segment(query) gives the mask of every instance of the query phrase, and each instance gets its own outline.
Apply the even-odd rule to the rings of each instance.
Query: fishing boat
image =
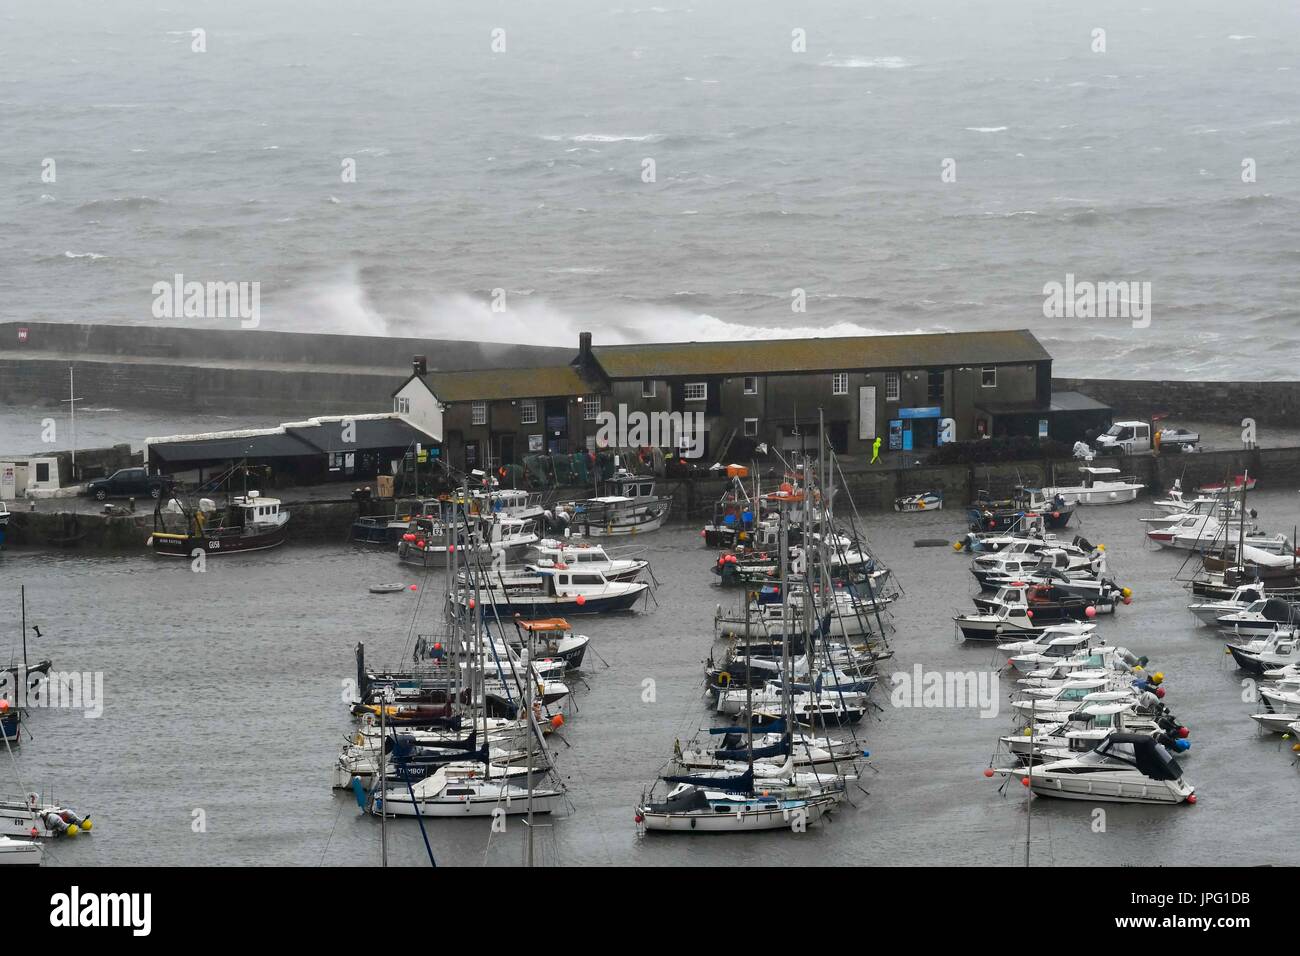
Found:
[[[604,547],[595,543],[561,539],[547,538],[539,541],[533,546],[527,563],[541,569],[571,570],[580,571],[597,569],[610,581],[636,581],[649,567],[649,561],[639,558],[610,556]]]
[[[1025,768],[994,768],[994,772],[1024,778],[1035,795],[1096,802],[1162,804],[1195,803],[1195,789],[1183,779],[1182,768],[1168,750],[1149,735],[1114,732],[1094,748],[1072,757]]]
[[[1086,465],[1079,468],[1083,476],[1082,483],[1077,485],[1046,487],[1042,489],[1043,494],[1052,497],[1060,496],[1084,506],[1113,505],[1135,500],[1145,485],[1132,476],[1122,476],[1118,468]]]
[[[198,508],[192,509],[174,497],[169,511],[161,500],[155,511],[154,529],[148,541],[155,554],[190,558],[197,549],[209,556],[265,550],[283,544],[287,538],[290,514],[279,499],[263,497],[258,491],[250,491],[243,495],[232,497],[225,508],[217,509],[209,499],[202,499]],[[172,530],[178,518],[183,524],[183,530]]]
[[[508,559],[521,556],[539,540],[532,520],[507,516],[498,513],[468,514],[457,504],[448,501],[442,514],[425,513],[414,517],[398,542],[397,554],[402,562],[428,568],[443,568],[453,561],[451,555],[459,553],[455,560],[462,564],[484,558],[490,561],[499,555]]]
[[[614,475],[603,482],[604,493],[595,497],[558,506],[551,519],[552,527],[572,530],[587,537],[604,537],[643,534],[659,529],[667,519],[672,501],[671,497],[656,495],[654,476],[635,474],[620,468]]]

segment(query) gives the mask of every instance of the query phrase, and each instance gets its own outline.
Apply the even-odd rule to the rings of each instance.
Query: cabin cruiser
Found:
[[[1138,716],[1132,703],[1111,703],[1099,702],[1086,704],[1071,713],[1061,722],[1039,727],[1035,734],[1012,734],[1000,738],[1000,742],[1011,753],[1026,761],[1048,761],[1066,759],[1095,748],[1113,733],[1131,733],[1151,736],[1171,751],[1186,752],[1189,748],[1186,728],[1175,729],[1171,735],[1148,718]]]
[[[1065,544],[1050,537],[1046,539],[1027,539],[1010,544],[993,554],[976,556],[971,564],[971,572],[982,585],[991,579],[1010,576],[1020,578],[1037,572],[1044,567],[1044,562],[1050,562],[1050,567],[1063,573],[1082,572],[1096,575],[1105,571],[1104,551],[1095,548],[1085,539],[1076,537],[1073,543]]]
[[[1173,804],[1195,801],[1194,787],[1184,781],[1182,769],[1167,749],[1149,735],[1118,732],[1109,734],[1094,748],[1070,757],[1025,768],[995,768],[995,772],[1024,778],[1035,795],[1099,802],[1155,804]]]
[[[533,568],[534,574],[513,579],[495,580],[487,573],[479,581],[479,594],[485,616],[491,616],[493,606],[499,615],[550,616],[630,610],[649,589],[649,583],[638,581],[609,581],[600,570],[549,569]],[[473,608],[475,599],[474,587],[463,583],[454,600],[462,606]]]
[[[1082,484],[1071,486],[1059,486],[1042,488],[1043,494],[1051,496],[1059,495],[1069,500],[1077,500],[1079,505],[1109,505],[1133,501],[1145,486],[1134,477],[1122,476],[1118,468],[1086,465],[1079,468],[1083,476]]]
[[[1252,547],[1276,554],[1286,553],[1291,548],[1288,539],[1280,534],[1271,536],[1255,531],[1253,523],[1249,518],[1242,516],[1225,523],[1214,514],[1186,514],[1167,526],[1149,528],[1146,532],[1146,537],[1161,547],[1189,551],[1202,551],[1221,546],[1225,540],[1236,543],[1244,539],[1245,543]]]
[[[1227,644],[1227,650],[1241,669],[1261,675],[1269,669],[1280,668],[1296,661],[1300,656],[1297,652],[1298,637],[1296,629],[1288,627],[1274,630],[1265,637],[1242,644]]]
[[[1214,620],[1221,633],[1238,637],[1265,638],[1280,628],[1294,628],[1300,625],[1300,606],[1277,598],[1259,599],[1241,610],[1225,613]]]
[[[40,866],[43,860],[44,850],[41,844],[33,840],[21,840],[6,836],[0,836],[0,866]]]
[[[1046,626],[1035,626],[1027,607],[1015,607],[1003,605],[993,612],[956,615],[953,619],[964,640],[982,642],[1000,641],[1009,638],[1039,637],[1043,632]]]
[[[1300,708],[1294,708],[1290,711],[1274,712],[1266,712],[1250,715],[1251,719],[1255,721],[1260,728],[1266,732],[1278,734],[1295,734],[1294,725],[1300,718]]]
[[[1120,691],[1121,681],[1126,685],[1129,679],[1127,675],[1116,675],[1116,677],[1095,677],[1087,679],[1070,680],[1058,687],[1038,690],[1030,688],[1021,691],[1030,696],[1012,701],[1011,708],[1016,715],[1037,720],[1061,720],[1067,714],[1073,711],[1092,694],[1102,692],[1114,692],[1124,694],[1123,700],[1136,699],[1136,693]]]
[[[1101,613],[1114,613],[1118,591],[1096,591],[1093,597],[1084,597],[1050,583],[1041,583],[1030,581],[1007,584],[991,594],[985,592],[973,598],[977,608],[986,613],[994,613],[1001,606],[1028,608],[1036,625],[1069,620],[1084,620]]]
[[[557,530],[569,529],[588,537],[618,536],[649,533],[661,527],[667,519],[672,498],[655,494],[655,480],[653,476],[639,475],[621,469],[603,483],[604,495],[560,505],[548,519],[548,525]]]
[[[1217,624],[1219,618],[1242,611],[1264,598],[1264,589],[1261,583],[1254,583],[1247,585],[1243,585],[1235,589],[1229,598],[1218,600],[1205,600],[1192,603],[1187,609],[1204,624]]]
[[[1017,671],[1024,674],[1054,665],[1072,658],[1081,651],[1087,651],[1091,649],[1094,636],[1091,631],[1079,634],[1073,633],[1050,637],[1041,643],[1030,643],[1029,648],[1014,651],[1010,649],[1023,647],[1023,643],[1017,644],[999,645],[999,651],[1009,652],[1013,654],[1008,659],[1008,664]]]

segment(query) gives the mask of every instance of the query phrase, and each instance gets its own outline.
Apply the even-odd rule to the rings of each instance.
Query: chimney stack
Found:
[[[427,374],[427,357],[424,355],[415,355],[413,358],[413,371],[416,376],[423,377]]]
[[[591,357],[592,335],[590,332],[584,331],[579,334],[579,360],[584,365],[590,361]]]

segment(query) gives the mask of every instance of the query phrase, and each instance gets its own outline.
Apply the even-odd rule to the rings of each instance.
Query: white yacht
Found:
[[[1162,804],[1195,803],[1195,789],[1183,779],[1183,770],[1168,750],[1150,736],[1142,734],[1112,733],[1093,749],[1068,758],[1026,768],[1001,768],[994,772],[1027,780],[1032,792],[1037,795],[1096,802]]]

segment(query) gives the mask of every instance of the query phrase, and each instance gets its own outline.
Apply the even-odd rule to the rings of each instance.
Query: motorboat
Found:
[[[22,840],[7,836],[0,836],[0,866],[40,866],[43,860],[44,850],[39,842],[32,840]]]
[[[1264,598],[1264,586],[1258,582],[1236,588],[1228,598],[1219,600],[1207,600],[1197,601],[1188,606],[1188,610],[1203,623],[1212,625],[1217,624],[1219,618],[1242,611]]]
[[[1266,598],[1257,600],[1241,610],[1228,612],[1216,618],[1214,622],[1222,634],[1238,637],[1265,638],[1280,628],[1294,628],[1300,625],[1300,606],[1278,598]]]
[[[494,581],[491,575],[483,575],[478,588],[483,614],[488,615],[542,617],[622,611],[631,609],[649,590],[649,584],[641,581],[609,581],[600,570],[548,569],[536,568],[536,574],[524,579]],[[472,607],[475,600],[475,588],[466,582],[458,590],[455,601],[465,607]]]
[[[1045,487],[1041,490],[1048,496],[1060,496],[1084,506],[1111,505],[1133,501],[1146,486],[1133,476],[1123,476],[1118,468],[1089,465],[1079,467],[1083,482],[1077,485]]]
[[[994,768],[995,772],[1025,779],[1035,795],[1087,801],[1150,804],[1175,804],[1194,801],[1195,789],[1183,779],[1182,768],[1166,748],[1147,734],[1111,733],[1094,748],[1071,757],[1028,767]]]
[[[1146,532],[1146,538],[1163,548],[1190,551],[1203,551],[1221,547],[1225,539],[1234,543],[1244,541],[1249,546],[1273,554],[1285,554],[1292,550],[1289,540],[1283,535],[1268,535],[1254,530],[1252,521],[1244,516],[1234,518],[1227,522],[1222,521],[1212,513],[1183,515],[1167,526],[1149,528]]]
[[[1283,734],[1293,734],[1292,725],[1300,720],[1300,708],[1290,711],[1257,713],[1249,716],[1263,730],[1268,733]]]
[[[1297,660],[1300,656],[1297,652],[1297,645],[1300,641],[1295,628],[1286,628],[1273,631],[1266,636],[1244,644],[1227,644],[1227,650],[1240,668],[1249,672],[1262,675],[1266,670],[1282,667]]]

